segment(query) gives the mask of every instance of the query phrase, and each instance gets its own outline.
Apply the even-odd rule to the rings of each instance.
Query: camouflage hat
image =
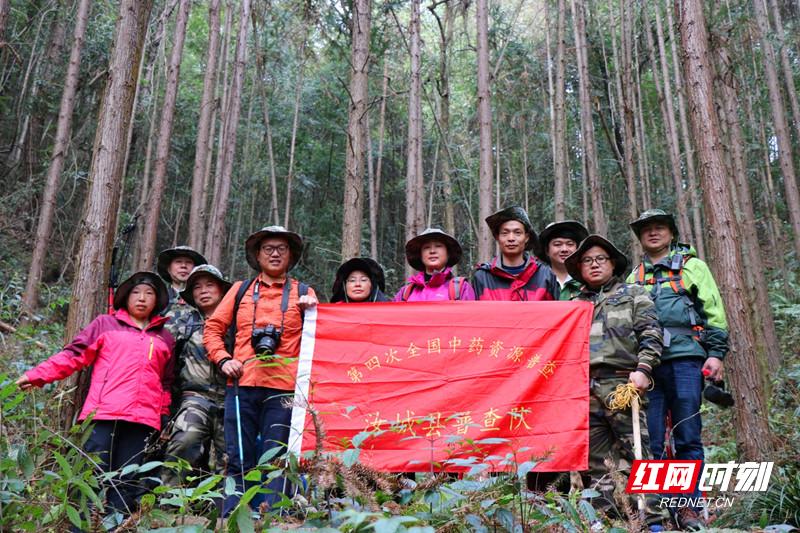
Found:
[[[547,252],[550,241],[556,238],[568,238],[574,240],[577,245],[587,237],[589,233],[585,226],[579,222],[574,220],[565,220],[567,221],[553,222],[549,224],[544,228],[539,235],[539,245],[536,255],[543,261],[549,265],[550,259]]]
[[[166,286],[164,282],[156,273],[147,271],[141,271],[133,274],[119,285],[114,295],[113,306],[115,310],[127,307],[128,297],[135,286],[142,284],[147,285],[153,288],[156,293],[156,307],[151,315],[159,314],[165,310],[169,304],[169,294]]]
[[[260,268],[257,259],[261,242],[265,239],[271,237],[277,237],[286,239],[288,243],[290,252],[290,260],[287,271],[291,270],[297,263],[301,257],[303,246],[303,242],[302,238],[299,234],[292,232],[282,226],[275,225],[265,227],[253,233],[246,239],[245,246],[246,258],[249,265],[254,269],[258,271]]]
[[[167,249],[160,252],[157,259],[157,273],[168,283],[173,282],[169,273],[169,267],[173,260],[179,257],[187,257],[193,261],[195,267],[207,263],[205,257],[191,247],[182,245]]]
[[[409,240],[405,246],[405,253],[408,264],[418,271],[424,271],[425,267],[421,258],[421,250],[423,245],[427,242],[435,240],[442,242],[446,247],[448,251],[448,255],[447,266],[451,267],[459,263],[463,255],[463,251],[459,242],[452,236],[440,229],[436,228],[427,228],[423,232]]]
[[[673,215],[661,209],[650,209],[641,213],[638,218],[629,224],[632,229],[639,239],[642,228],[647,224],[655,222],[662,222],[667,224],[670,228],[672,232],[674,240],[678,238],[679,232]]]
[[[360,257],[350,259],[344,263],[338,268],[332,290],[331,303],[335,303],[341,301],[345,301],[345,281],[351,273],[358,270],[364,272],[369,278],[373,285],[373,294],[376,288],[382,292],[385,291],[385,275],[381,265],[371,258]]]
[[[191,272],[185,285],[185,289],[180,294],[182,299],[191,306],[197,307],[193,295],[193,285],[203,275],[209,276],[215,279],[221,287],[223,296],[227,293],[233,283],[228,281],[217,267],[209,264],[203,264],[194,268]]]
[[[589,236],[581,242],[575,252],[565,259],[565,264],[566,268],[571,277],[584,284],[585,282],[581,274],[581,266],[580,262],[584,253],[593,246],[598,246],[604,249],[609,255],[614,262],[613,276],[622,276],[628,268],[628,260],[626,256],[607,239],[599,235],[594,234]]]
[[[526,247],[527,250],[533,250],[537,248],[538,244],[538,237],[534,230],[527,213],[521,206],[510,206],[494,213],[485,219],[486,224],[488,225],[495,239],[497,239],[501,226],[506,222],[513,220],[518,221],[523,224],[525,230],[529,235],[529,240]]]

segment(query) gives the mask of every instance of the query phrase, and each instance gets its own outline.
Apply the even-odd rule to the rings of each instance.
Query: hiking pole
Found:
[[[634,446],[634,458],[637,460],[642,460],[642,443],[640,427],[640,400],[637,393],[632,399],[631,403],[632,415],[632,423]],[[638,494],[637,499],[637,504],[640,518],[644,523],[645,517],[645,498],[643,494]]]
[[[244,466],[243,447],[242,430],[241,417],[239,393],[239,379],[238,377],[233,380],[235,403],[235,408],[237,431],[240,466],[242,481],[242,489],[244,493]]]

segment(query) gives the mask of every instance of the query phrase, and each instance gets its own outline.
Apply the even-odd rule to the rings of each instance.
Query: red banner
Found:
[[[589,345],[592,305],[585,302],[440,302],[434,303],[325,304],[306,313],[289,449],[295,452],[314,450],[318,434],[306,405],[317,414],[324,434],[323,450],[340,451],[357,448],[360,462],[378,470],[401,472],[427,470],[461,472],[479,464],[489,465],[488,470],[501,471],[530,460],[539,460],[536,471],[586,470],[588,457]]]

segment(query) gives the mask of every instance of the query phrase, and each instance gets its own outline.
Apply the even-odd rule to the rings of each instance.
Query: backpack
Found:
[[[235,339],[237,331],[237,317],[240,304],[246,291],[256,278],[251,278],[242,281],[235,298],[233,310],[233,320],[225,335],[224,342],[226,350],[232,357],[235,344]],[[298,297],[308,295],[309,286],[302,282],[299,282],[298,289]],[[301,320],[304,320],[304,311],[301,310]],[[285,283],[291,283],[291,278],[287,278]],[[281,311],[285,312],[285,308]]]
[[[448,282],[448,286],[449,300],[456,301],[460,300],[461,296],[461,288],[465,278],[457,276],[453,276]],[[409,283],[403,286],[402,301],[407,302],[412,294],[415,284]]]
[[[702,341],[704,328],[703,321],[696,309],[696,302],[691,292],[687,290],[683,278],[683,267],[691,258],[678,253],[673,257],[667,277],[653,275],[653,277],[646,280],[644,263],[640,263],[637,268],[635,283],[642,286],[653,285],[653,289],[649,294],[654,301],[660,292],[662,283],[668,282],[673,291],[683,299],[687,306],[691,328],[667,327],[670,337],[677,335],[689,335],[698,341]],[[670,345],[665,342],[665,346]]]

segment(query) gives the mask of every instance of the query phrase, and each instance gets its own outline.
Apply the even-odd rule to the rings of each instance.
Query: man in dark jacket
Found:
[[[584,240],[589,234],[587,230],[580,222],[572,220],[549,223],[539,235],[539,248],[537,255],[541,261],[549,265],[556,277],[560,288],[560,300],[568,301],[579,292],[580,283],[569,275],[564,264],[565,259],[576,250],[580,242]]]
[[[499,245],[500,254],[489,261],[478,266],[472,281],[477,300],[524,301],[543,301],[559,299],[559,286],[554,274],[548,266],[541,263],[529,252],[536,248],[537,238],[526,212],[522,207],[512,206],[497,212],[485,219]]]

